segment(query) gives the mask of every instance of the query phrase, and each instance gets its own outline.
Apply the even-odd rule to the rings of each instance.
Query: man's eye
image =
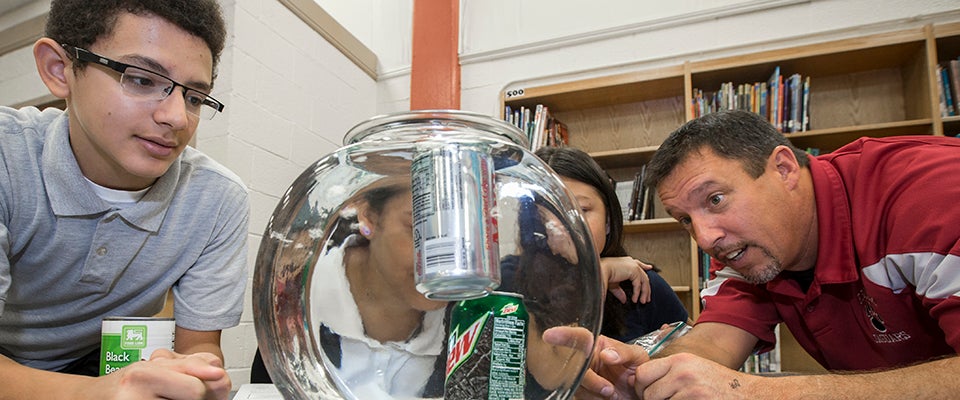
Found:
[[[711,205],[717,205],[721,203],[725,197],[721,194],[715,194],[709,197],[709,201]]]

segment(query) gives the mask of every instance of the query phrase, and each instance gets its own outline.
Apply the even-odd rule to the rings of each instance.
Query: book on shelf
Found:
[[[627,221],[630,220],[630,210],[634,184],[635,180],[627,180],[623,181],[619,181],[615,183],[615,191],[621,207],[623,221]]]
[[[569,142],[569,135],[567,126],[552,116],[547,105],[539,104],[532,109],[524,106],[517,108],[505,105],[504,112],[504,120],[520,129],[526,136],[530,145],[530,150],[534,151],[544,146],[566,146]]]
[[[744,110],[756,113],[767,119],[775,128],[784,133],[806,132],[810,127],[809,107],[810,99],[810,76],[805,77],[798,73],[794,73],[788,76],[782,74],[778,65],[767,81],[737,84],[730,82],[721,83],[716,92],[706,92],[699,88],[693,88],[691,109],[695,118],[722,110]]]
[[[938,64],[936,69],[939,105],[941,117],[948,117],[960,115],[960,58],[943,62]]]
[[[940,115],[944,117],[953,116],[957,115],[957,111],[955,107],[951,87],[950,89],[949,68],[942,65],[938,65],[938,73],[940,77],[939,83],[941,81],[940,90],[943,95],[945,112]]]
[[[548,111],[545,111],[543,104],[538,104],[535,108],[534,117],[531,131],[527,134],[531,145],[531,151],[536,151],[537,148],[542,138],[542,133],[545,116]]]
[[[645,170],[645,165],[642,166],[640,171],[636,172],[632,184],[631,194],[629,200],[629,210],[627,218],[628,221],[632,221],[636,219],[639,195],[642,191],[642,181]]]
[[[770,114],[766,116],[772,125],[779,128],[779,109],[777,100],[781,95],[781,86],[782,78],[780,75],[780,68],[778,65],[774,70],[767,82],[768,86],[770,87],[772,92],[770,98]]]
[[[810,76],[808,76],[804,79],[803,90],[802,110],[802,115],[801,119],[802,127],[801,131],[806,131],[810,130],[809,105]]]
[[[710,271],[711,257],[705,251],[698,247],[699,274],[698,275],[699,290],[702,290],[708,288],[710,276]]]
[[[803,106],[802,102],[803,94],[803,80],[799,74],[794,74],[790,76],[791,86],[791,100],[789,109],[791,117],[789,127],[789,132],[793,133],[802,131],[802,120]]]
[[[629,195],[625,201],[621,199],[621,204],[626,204],[624,213],[626,221],[632,221],[650,219],[654,218],[654,212],[656,199],[654,189],[646,187],[643,182],[646,170],[646,165],[642,165],[640,170],[636,172],[632,181],[617,182],[618,197],[620,193],[626,193],[626,187],[630,187]]]
[[[938,65],[935,72],[938,91],[938,99],[939,109],[941,117],[945,117],[950,115],[948,110],[946,101],[943,78],[943,65]]]
[[[639,214],[638,219],[642,220],[653,219],[654,215],[655,203],[655,189],[651,188],[647,186],[644,186],[644,190],[642,204],[641,212]]]
[[[956,115],[960,115],[960,58],[951,60],[946,64],[946,68],[948,68],[949,83],[953,98]]]

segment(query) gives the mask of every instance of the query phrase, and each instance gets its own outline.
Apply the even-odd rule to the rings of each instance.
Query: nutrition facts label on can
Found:
[[[499,316],[494,319],[491,359],[489,398],[494,399],[520,399],[524,398],[523,390],[525,383],[526,320],[515,315]]]

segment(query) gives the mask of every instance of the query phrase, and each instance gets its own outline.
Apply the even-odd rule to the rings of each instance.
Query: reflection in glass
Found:
[[[582,218],[558,178],[531,153],[518,146],[520,132],[505,124],[477,114],[448,111],[400,114],[377,118],[362,124],[348,134],[345,147],[321,159],[301,174],[282,198],[267,227],[258,255],[254,284],[254,314],[259,345],[273,380],[288,398],[408,399],[443,398],[450,322],[448,313],[455,303],[428,300],[415,289],[413,270],[412,209],[410,165],[416,149],[454,141],[471,145],[491,155],[495,168],[497,236],[502,280],[497,291],[521,294],[530,317],[526,348],[526,399],[569,398],[586,369],[591,343],[568,348],[548,345],[540,339],[544,330],[556,326],[578,327],[595,339],[599,328],[601,288],[597,258]]]

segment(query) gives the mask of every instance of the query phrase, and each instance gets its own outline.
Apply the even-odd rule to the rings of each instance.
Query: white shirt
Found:
[[[382,343],[365,335],[358,308],[352,296],[343,265],[343,248],[334,248],[317,259],[317,269],[312,277],[311,298],[311,308],[312,326],[325,325],[341,337],[342,362],[339,370],[330,371],[339,385],[345,385],[355,397],[366,400],[385,399],[409,399],[418,398],[433,371],[436,359],[441,353],[445,332],[443,328],[444,309],[427,312],[424,317],[422,332],[405,342],[390,342]]]

